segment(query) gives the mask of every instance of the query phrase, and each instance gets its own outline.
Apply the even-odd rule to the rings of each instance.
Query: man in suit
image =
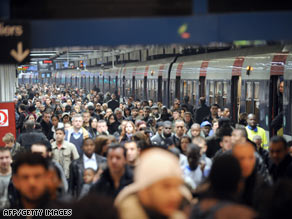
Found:
[[[103,157],[95,153],[94,154],[95,149],[95,145],[93,140],[89,138],[84,140],[82,148],[83,153],[80,157],[80,158],[71,162],[69,169],[70,169],[69,180],[69,192],[72,196],[77,197],[80,195],[81,190],[84,183],[83,178],[84,170],[88,168],[92,168],[96,171],[100,168],[103,163],[106,163],[106,158]]]

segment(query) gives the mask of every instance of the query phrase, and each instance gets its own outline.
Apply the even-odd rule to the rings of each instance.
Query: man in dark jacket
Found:
[[[18,108],[19,116],[19,117],[16,123],[16,128],[18,133],[22,133],[23,129],[24,122],[27,115],[26,114],[26,106],[24,104],[20,104]]]
[[[275,182],[276,182],[281,178],[288,178],[292,179],[292,158],[289,154],[289,149],[286,141],[283,137],[279,136],[274,136],[270,141],[270,145],[269,149],[270,159],[271,164],[269,170],[270,173],[274,181]]]
[[[106,159],[103,157],[99,155],[94,153],[95,147],[94,143],[92,139],[89,139],[84,142],[82,147],[83,153],[80,157],[80,158],[71,162],[69,169],[70,169],[69,182],[69,192],[72,196],[77,197],[79,196],[84,182],[83,179],[84,170],[87,168],[91,168],[95,170],[96,171],[100,168],[103,163],[106,163]],[[97,163],[93,166],[94,161]]]
[[[19,136],[17,140],[17,141],[24,149],[29,150],[31,145],[35,143],[36,142],[44,142],[48,141],[48,140],[44,134],[35,130],[35,125],[34,121],[30,120],[27,120],[24,124],[25,129],[26,131]]]
[[[116,95],[113,93],[111,97],[113,98],[107,103],[109,108],[113,109],[111,110],[113,111],[117,108],[119,107],[119,103],[116,99]]]
[[[200,97],[200,102],[201,106],[195,111],[195,122],[200,124],[202,123],[204,118],[209,116],[210,115],[210,111],[209,107],[205,104],[205,97]]]
[[[97,183],[92,186],[90,192],[94,192],[114,198],[115,198],[122,189],[129,184],[133,183],[133,174],[129,167],[125,164],[127,163],[126,156],[126,149],[119,144],[113,144],[109,146],[107,153],[107,161],[108,167],[103,173],[101,177]]]
[[[42,120],[40,124],[42,128],[42,131],[49,141],[53,139],[53,137],[52,126],[53,126],[50,120],[51,120],[51,115],[50,111],[45,111],[43,115],[43,116]]]

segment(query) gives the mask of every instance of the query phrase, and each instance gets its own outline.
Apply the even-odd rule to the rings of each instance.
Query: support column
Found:
[[[17,80],[16,75],[16,66],[12,64],[8,64],[4,65],[0,65],[0,102],[4,102],[13,101],[14,97],[14,94],[16,91]]]

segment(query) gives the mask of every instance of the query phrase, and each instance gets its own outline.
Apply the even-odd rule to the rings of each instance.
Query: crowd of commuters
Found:
[[[2,140],[5,144],[0,146],[0,209],[28,209],[41,208],[60,209],[69,208],[73,210],[73,216],[85,218],[119,218],[123,219],[150,218],[285,218],[292,217],[290,210],[292,206],[292,151],[291,142],[287,142],[284,137],[276,136],[268,139],[265,130],[257,125],[257,117],[253,114],[242,114],[238,123],[231,121],[229,108],[222,109],[216,104],[207,107],[204,97],[200,98],[200,106],[191,105],[187,96],[183,98],[183,104],[177,98],[169,109],[158,102],[135,100],[131,97],[124,99],[120,98],[117,93],[100,93],[97,87],[88,92],[82,89],[74,89],[62,86],[32,86],[19,87],[15,97],[16,136],[8,132]]]

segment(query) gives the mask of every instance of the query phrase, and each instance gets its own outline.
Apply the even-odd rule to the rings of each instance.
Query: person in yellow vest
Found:
[[[268,149],[268,143],[266,135],[266,131],[262,128],[258,126],[257,127],[257,123],[256,116],[253,114],[249,114],[247,118],[247,121],[248,125],[246,127],[247,132],[248,136],[248,140],[249,138],[252,142],[254,137],[254,136],[258,135],[259,136],[262,138],[262,142],[261,146],[265,149]]]

